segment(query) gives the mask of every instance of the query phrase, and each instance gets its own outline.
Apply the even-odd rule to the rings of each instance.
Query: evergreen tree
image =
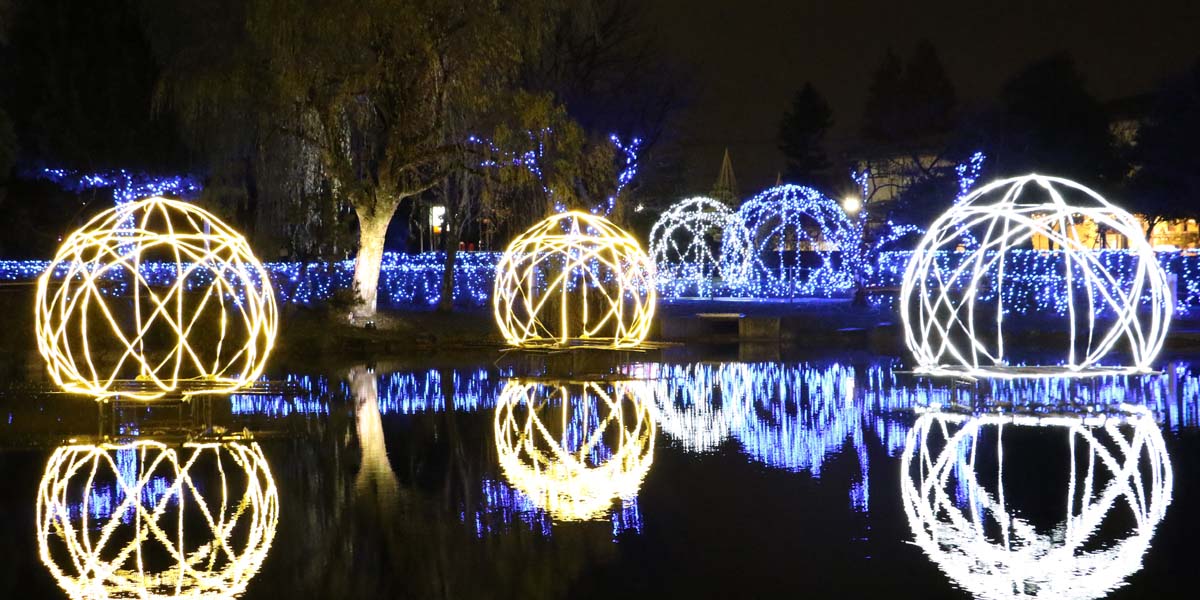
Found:
[[[1007,81],[1002,88],[1000,114],[989,137],[998,168],[1008,174],[1035,172],[1064,176],[1094,183],[1098,180],[1118,181],[1124,174],[1112,141],[1106,113],[1101,105],[1087,90],[1082,77],[1070,56],[1059,54],[1035,62]]]
[[[903,92],[898,102],[904,116],[895,126],[907,136],[917,138],[944,135],[953,128],[956,99],[955,90],[933,45],[925,39],[918,43],[912,56],[906,66],[903,76]]]
[[[1128,208],[1145,216],[1147,220],[1147,234],[1159,222],[1172,219],[1200,217],[1200,206],[1195,201],[1200,195],[1200,154],[1191,149],[1200,137],[1200,61],[1197,61],[1187,72],[1166,82],[1157,93],[1148,119],[1138,133],[1133,151],[1136,171],[1130,182],[1130,192],[1122,198]]]
[[[781,121],[779,131],[779,148],[786,158],[786,174],[790,181],[809,182],[827,174],[830,164],[823,147],[825,135],[833,122],[832,112],[827,102],[811,83],[807,82],[793,97],[790,109],[785,113]]]
[[[869,87],[863,120],[863,136],[867,141],[890,146],[910,146],[932,137],[946,134],[953,128],[956,99],[954,88],[934,47],[927,41],[921,41],[905,66],[889,48]]]
[[[895,131],[896,123],[902,119],[902,114],[897,105],[897,100],[902,94],[903,86],[903,68],[900,60],[892,50],[888,49],[880,66],[876,69],[868,90],[862,125],[862,136],[867,140],[873,142],[891,143],[897,141]]]

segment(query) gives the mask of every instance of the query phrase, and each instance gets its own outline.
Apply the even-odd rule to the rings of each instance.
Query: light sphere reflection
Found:
[[[1122,586],[1130,575],[1139,570],[1156,528],[1171,501],[1174,477],[1159,427],[1146,412],[1127,419],[998,415],[969,416],[943,413],[921,414],[908,435],[902,460],[901,481],[903,505],[918,546],[956,583],[978,598],[1099,598]],[[1062,493],[1063,520],[1048,529],[1033,520],[1030,512],[1013,502],[1013,490],[1005,485],[1020,478],[1024,488],[1040,486],[1030,480],[1030,465],[1005,459],[1005,437],[1029,428],[1046,428],[1063,433],[1069,454],[1069,472]],[[1127,522],[1125,536],[1113,535]]]
[[[57,448],[47,464],[37,495],[37,529],[40,558],[63,590],[73,599],[138,598],[231,598],[241,593],[264,561],[275,535],[279,508],[278,490],[258,443],[226,442],[189,442],[176,447],[148,439],[119,444],[74,445]]]
[[[634,499],[653,460],[656,430],[649,389],[640,381],[588,382],[513,382],[507,384],[496,404],[494,424],[495,442],[501,468],[508,481],[554,518],[561,520],[583,520],[600,518],[619,500]]]

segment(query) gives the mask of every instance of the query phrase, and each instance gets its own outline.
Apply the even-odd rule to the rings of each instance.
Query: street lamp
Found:
[[[846,213],[851,214],[857,214],[862,207],[862,201],[856,196],[851,195],[844,198],[842,202],[842,206]]]

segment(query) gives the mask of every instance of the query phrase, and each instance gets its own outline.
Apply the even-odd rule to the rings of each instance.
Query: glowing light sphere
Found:
[[[713,279],[720,276],[719,243],[734,214],[730,208],[722,202],[706,197],[694,197],[676,203],[661,215],[651,229],[649,250],[655,264],[660,292],[674,296],[680,296],[690,292],[700,295],[710,295]]]
[[[1107,596],[1141,568],[1143,558],[1172,498],[1173,476],[1165,444],[1157,424],[1146,410],[1127,419],[1108,418],[1085,422],[1083,417],[1052,417],[990,414],[979,416],[939,413],[923,413],[908,435],[902,459],[902,502],[917,544],[944,573],[976,598],[1005,599],[1014,597],[1087,599]],[[1069,457],[1069,470],[1061,489],[1061,521],[1053,524],[1034,522],[1033,516],[1045,511],[1027,511],[1004,492],[1006,480],[1045,488],[1046,483],[1028,483],[1031,471],[1004,454],[1005,441],[1039,427],[1064,432],[1062,451]]]
[[[916,358],[920,371],[936,374],[965,374],[1003,377],[1049,374],[1088,374],[1147,371],[1164,343],[1173,309],[1166,276],[1136,218],[1080,184],[1060,178],[1030,175],[993,182],[970,194],[935,221],[911,257],[901,286],[900,303],[906,342]],[[1058,271],[1049,273],[1037,293],[1054,295],[1064,317],[1054,319],[1055,325],[1065,324],[1070,336],[1065,348],[1058,348],[1062,366],[1033,365],[1034,369],[1014,369],[1009,363],[1009,346],[1005,344],[1006,315],[1023,300],[1013,297],[1017,250],[1030,247],[1033,239],[1043,240],[1060,259]],[[1137,263],[1130,274],[1110,271],[1093,245],[1119,236],[1126,240]],[[1131,366],[1098,368],[1099,362],[1117,351],[1127,352]]]
[[[657,299],[653,264],[634,238],[605,218],[577,211],[552,215],[529,229],[510,244],[497,266],[493,295],[493,308],[496,321],[508,344],[524,347],[582,345],[608,346],[620,348],[637,346],[647,338]]]
[[[1087,374],[1120,371],[1146,371],[1163,345],[1173,309],[1165,274],[1135,217],[1073,181],[1041,175],[1027,175],[982,186],[937,218],[913,253],[900,290],[900,312],[904,321],[906,342],[923,372],[982,374],[998,377],[1059,372]],[[1009,364],[1004,335],[1004,318],[1018,300],[1010,298],[1006,285],[1013,277],[1012,252],[1032,245],[1034,237],[1045,240],[1061,258],[1060,269],[1046,278],[1044,293],[1055,294],[1065,308],[1069,340],[1061,355],[1063,366],[1017,371]],[[1121,235],[1136,258],[1135,272],[1125,276],[1111,272],[1093,249],[1083,223],[1093,223],[1099,235]],[[1093,368],[1119,344],[1134,361],[1131,367]]]
[[[232,598],[241,594],[262,565],[275,534],[279,511],[278,492],[262,451],[256,443],[228,442],[187,443],[172,447],[157,441],[141,440],[119,444],[60,446],[49,459],[38,492],[36,506],[39,556],[60,587],[74,600],[114,598]]]
[[[242,236],[207,211],[184,202],[155,197],[120,205],[96,216],[64,241],[53,260],[37,282],[36,326],[39,349],[55,382],[68,391],[100,397],[119,395],[134,399],[153,400],[169,393],[192,394],[232,392],[250,383],[261,374],[277,333],[277,307],[268,272],[261,265]]]
[[[784,185],[768,189],[748,201],[740,207],[722,240],[721,272],[725,281],[737,286],[758,297],[829,296],[852,289],[856,283],[851,257],[842,254],[856,250],[860,237],[857,229],[837,202],[808,187]]]
[[[639,381],[608,382],[508,382],[495,408],[494,435],[501,468],[508,481],[556,520],[581,520],[601,518],[617,501],[634,499],[653,460],[656,429],[649,389]]]

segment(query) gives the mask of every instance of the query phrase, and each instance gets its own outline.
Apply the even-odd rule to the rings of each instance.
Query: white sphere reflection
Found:
[[[951,579],[978,598],[1101,598],[1124,584],[1126,578],[1141,568],[1141,561],[1172,497],[1173,476],[1161,431],[1148,413],[1137,414],[1127,419],[1024,416],[990,414],[978,416],[938,413],[922,414],[908,435],[902,461],[902,499],[917,544]],[[1068,445],[1070,469],[1063,494],[1063,519],[1049,528],[1035,524],[1027,512],[1011,503],[1012,489],[1006,498],[1006,482],[1029,479],[1028,465],[1005,463],[1004,436],[1015,428],[1048,427],[1064,432]],[[1113,537],[1113,523],[1130,522],[1125,537]],[[980,442],[985,432],[996,439],[986,444]],[[1024,481],[1024,487],[1035,487],[1039,483]]]

